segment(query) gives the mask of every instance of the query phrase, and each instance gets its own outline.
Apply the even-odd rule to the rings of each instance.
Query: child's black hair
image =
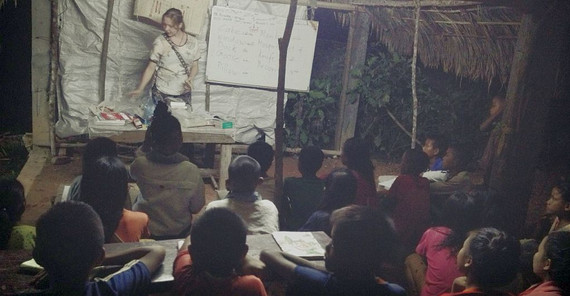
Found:
[[[563,295],[570,295],[570,289],[570,232],[564,231],[556,231],[548,235],[545,246],[545,255],[547,259],[550,259],[550,268],[548,271],[550,278],[556,285],[558,287],[563,290]]]
[[[321,210],[326,211],[330,213],[335,210],[353,203],[356,195],[357,187],[357,181],[351,171],[345,168],[337,168],[330,172],[326,179],[325,184],[322,201],[318,208]]]
[[[228,168],[228,179],[231,185],[230,191],[234,192],[254,192],[259,180],[261,176],[261,168],[258,162],[254,158],[244,155],[242,155],[235,158],[230,164]]]
[[[332,244],[334,248],[335,258],[341,262],[340,266],[336,266],[335,269],[342,268],[346,268],[354,270],[366,270],[371,271],[378,268],[379,265],[390,257],[397,241],[396,234],[392,221],[383,213],[367,206],[351,205],[334,211],[331,217],[332,231]]]
[[[274,151],[271,145],[263,141],[257,141],[248,146],[247,155],[253,158],[258,162],[261,167],[261,171],[265,174],[270,167],[273,161],[274,155]]]
[[[299,155],[299,159],[298,164],[299,170],[303,175],[314,176],[321,167],[324,159],[324,154],[321,149],[315,146],[307,146],[302,149]]]
[[[424,142],[429,139],[433,141],[433,147],[439,149],[438,157],[442,157],[445,155],[446,151],[449,146],[449,143],[446,137],[440,134],[434,133],[430,134],[426,134]]]
[[[461,171],[470,169],[470,165],[472,164],[473,158],[473,151],[471,147],[470,149],[470,146],[466,144],[453,144],[448,147],[448,149],[453,149],[456,165],[458,170]]]
[[[565,180],[559,180],[554,186],[554,188],[557,188],[562,197],[562,199],[566,202],[570,202],[570,182],[569,182]]]
[[[493,228],[481,228],[475,234],[469,246],[470,255],[472,259],[472,263],[468,270],[467,274],[468,278],[479,286],[484,291],[490,289],[499,287],[510,283],[515,277],[519,269],[520,245],[517,239],[503,231]]]
[[[215,276],[222,277],[229,276],[240,263],[243,258],[244,250],[246,243],[247,228],[244,221],[236,214],[230,210],[225,208],[214,208],[206,211],[193,223],[190,236],[191,238],[191,244],[189,248],[194,262],[194,267],[197,272],[206,271]]]
[[[169,113],[166,104],[162,102],[158,102],[154,112],[153,120],[150,126],[150,139],[153,152],[154,151],[171,154],[176,153],[182,144],[182,136],[181,125],[178,119]],[[172,147],[175,149],[171,151]]]
[[[36,225],[36,243],[33,254],[34,259],[45,268],[49,275],[51,280],[55,282],[66,283],[74,282],[83,285],[94,262],[103,255],[104,236],[102,223],[97,213],[88,205],[82,202],[70,201],[57,203],[39,218]]]
[[[23,185],[17,179],[0,179],[0,250],[6,249],[10,239],[13,226],[20,220],[22,215],[25,210],[26,203]]]
[[[92,164],[92,168],[87,171],[83,176],[81,180],[81,187],[80,200],[90,205],[97,212],[101,219],[104,227],[105,237],[105,242],[112,242],[115,231],[122,216],[123,209],[128,193],[128,173],[124,164],[116,157],[101,157]]]
[[[425,152],[420,149],[416,148],[417,149],[410,149],[405,152],[402,157],[402,161],[400,173],[408,175],[417,176],[422,173],[426,171],[429,167],[429,159]]]
[[[112,157],[118,155],[117,147],[116,143],[112,140],[108,138],[104,137],[99,137],[93,139],[88,142],[83,153],[82,160],[82,170],[84,171],[88,169],[96,160],[103,156],[108,156]]]
[[[445,226],[451,229],[450,233],[441,243],[438,247],[443,248],[449,248],[452,254],[456,254],[459,250],[467,237],[469,231],[479,228],[481,223],[480,218],[482,211],[482,204],[478,201],[479,193],[472,193],[456,192],[447,198],[443,205],[441,218],[443,226]]]
[[[355,137],[346,140],[343,146],[342,153],[345,164],[349,169],[356,171],[361,174],[364,179],[375,187],[374,172],[374,167],[372,162],[370,158],[370,153],[369,148],[365,142]]]

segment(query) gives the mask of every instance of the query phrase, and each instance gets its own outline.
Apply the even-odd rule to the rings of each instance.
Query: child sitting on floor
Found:
[[[230,191],[224,199],[212,201],[207,205],[206,210],[219,207],[225,207],[237,213],[246,223],[248,230],[248,234],[256,234],[271,233],[279,230],[278,211],[275,205],[271,201],[263,199],[256,191],[256,187],[263,182],[260,165],[256,160],[248,156],[242,155],[234,159],[231,163],[228,169],[228,179],[225,184]]]
[[[354,203],[360,205],[365,205],[373,207],[377,207],[380,200],[377,195],[373,164],[370,158],[370,152],[365,142],[358,138],[353,137],[346,140],[342,149],[341,159],[343,164],[350,170],[357,180],[357,187],[356,198]]]
[[[469,236],[464,242],[463,246],[457,254],[457,263],[458,267],[466,276],[461,281],[461,285],[455,285],[458,281],[455,282],[451,293],[445,293],[441,296],[466,295],[512,295],[509,293],[494,290],[509,283],[515,278],[518,271],[520,251],[520,245],[518,240],[504,232],[494,228],[483,228],[476,231],[472,231]],[[466,287],[463,291],[458,292],[458,286]]]
[[[247,155],[251,157],[256,160],[259,164],[261,168],[261,177],[263,178],[263,182],[256,187],[257,192],[265,199],[269,200],[274,202],[275,198],[275,181],[274,177],[268,175],[267,171],[268,171],[272,164],[274,156],[274,151],[272,146],[264,141],[259,140],[248,146]]]
[[[404,289],[397,285],[388,283],[376,276],[375,272],[380,264],[387,258],[395,243],[395,234],[389,219],[368,207],[352,205],[335,211],[331,220],[333,225],[332,240],[326,248],[325,262],[326,270],[316,269],[310,261],[282,252],[274,252],[262,251],[260,257],[266,265],[290,283],[289,288],[290,295],[406,295]]]
[[[416,254],[410,255],[406,260],[406,267],[408,271],[410,286],[413,286],[423,296],[435,296],[450,291],[454,279],[463,275],[457,267],[456,256],[466,238],[468,231],[479,228],[480,224],[481,207],[477,200],[478,196],[472,194],[462,193],[458,192],[450,196],[443,205],[442,220],[441,226],[432,227],[425,231],[418,244],[415,250]],[[427,262],[427,268],[419,268],[425,266],[423,262]]]
[[[252,275],[240,276],[236,274],[236,269],[244,264],[244,260],[252,260],[246,257],[248,246],[246,242],[247,229],[242,219],[230,210],[222,208],[207,210],[193,225],[190,236],[181,247],[174,262],[174,290],[177,295],[267,295],[264,286],[260,279]]]
[[[100,137],[90,140],[86,145],[82,157],[82,174],[85,174],[86,171],[91,168],[94,162],[101,157],[105,156],[114,157],[118,155],[116,143],[112,140],[108,138],[104,137]],[[70,185],[67,200],[80,200],[81,190],[81,181],[83,175],[79,175],[74,179]],[[129,201],[128,201],[130,206],[130,199]]]
[[[97,213],[88,205],[82,202],[69,201],[56,204],[38,219],[36,245],[32,255],[36,262],[45,268],[50,279],[50,293],[54,295],[147,295],[151,280],[151,276],[161,265],[165,255],[165,249],[161,246],[134,248],[107,257],[103,247],[104,239],[103,226]],[[100,263],[107,265],[125,265],[120,271],[106,278],[90,282],[88,278],[91,269]]]
[[[142,238],[148,238],[150,235],[148,228],[149,219],[147,214],[128,210],[123,208],[128,192],[128,173],[126,167],[118,157],[102,157],[92,163],[90,168],[85,171],[81,181],[81,191],[80,200],[90,205],[99,215],[102,221],[104,230],[106,243],[129,242],[137,242]]]
[[[349,169],[342,168],[337,168],[328,175],[326,181],[322,201],[318,208],[307,220],[304,225],[299,228],[299,231],[323,231],[330,235],[331,231],[330,218],[332,212],[336,210],[354,203],[357,187],[357,183],[356,179]]]
[[[441,181],[430,183],[431,212],[433,221],[437,223],[441,217],[441,208],[446,199],[452,194],[457,191],[468,192],[472,187],[470,172],[468,170],[469,165],[472,160],[472,153],[469,147],[465,145],[450,145],[447,150],[443,158],[443,166],[444,170],[448,171],[448,179],[445,181]]]
[[[440,135],[433,134],[426,136],[422,149],[425,152],[429,159],[429,171],[438,171],[443,170],[443,164],[442,159],[446,152],[447,148],[447,142],[445,138]]]
[[[542,279],[542,282],[532,286],[518,296],[555,296],[570,295],[570,232],[564,231],[558,231],[552,233],[543,239],[539,246],[538,250],[535,254],[533,260],[533,272]]]
[[[422,234],[430,225],[430,195],[429,180],[420,175],[428,169],[429,160],[426,154],[420,149],[409,149],[403,154],[400,173],[388,191],[386,199],[383,203],[388,209],[394,222],[395,228],[402,244],[403,256],[410,255]]]
[[[322,199],[324,185],[324,181],[316,176],[317,171],[321,168],[324,158],[322,150],[314,146],[307,146],[300,151],[298,162],[298,169],[303,177],[291,177],[285,178],[283,188],[283,194],[289,203],[289,212],[287,213],[286,224],[287,230],[298,230],[316,210]]]
[[[551,231],[570,231],[570,183],[565,181],[560,181],[552,189],[550,197],[547,202],[546,213],[554,216],[554,221],[551,227]]]
[[[180,122],[168,112],[164,102],[158,102],[150,129],[152,148],[149,152],[142,156],[137,157],[130,166],[131,177],[137,182],[140,192],[133,205],[133,210],[146,213],[150,217],[149,229],[153,239],[161,240],[161,239],[184,238],[189,234],[192,221],[192,214],[196,214],[203,208],[205,201],[205,187],[198,167],[189,161],[187,157],[178,152],[182,144],[182,132]]]
[[[32,250],[35,245],[36,229],[34,226],[18,224],[26,207],[26,203],[23,185],[17,179],[0,179],[0,250],[9,249],[19,249]]]

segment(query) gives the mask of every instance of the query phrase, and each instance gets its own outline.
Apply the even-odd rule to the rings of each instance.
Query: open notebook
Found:
[[[283,252],[308,259],[324,259],[325,250],[315,238],[311,232],[293,232],[279,231],[277,232],[273,232],[272,235],[275,240],[282,250]]]

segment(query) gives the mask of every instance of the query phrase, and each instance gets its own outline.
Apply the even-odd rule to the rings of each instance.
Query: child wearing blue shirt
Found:
[[[50,280],[50,288],[47,294],[63,295],[147,295],[151,280],[151,276],[162,264],[165,254],[165,248],[158,246],[152,246],[132,249],[107,257],[103,248],[104,238],[103,225],[97,213],[88,205],[82,202],[69,201],[55,204],[52,208],[40,217],[37,223],[36,245],[33,254],[35,261],[43,267],[47,273]],[[108,265],[124,265],[120,270],[104,278],[93,281],[88,280],[91,269],[99,264]]]

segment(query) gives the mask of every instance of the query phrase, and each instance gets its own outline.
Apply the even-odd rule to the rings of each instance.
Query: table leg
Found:
[[[226,181],[228,178],[228,168],[230,164],[232,156],[232,145],[230,144],[222,144],[221,146],[220,157],[220,173],[219,186],[220,190],[226,190]]]

